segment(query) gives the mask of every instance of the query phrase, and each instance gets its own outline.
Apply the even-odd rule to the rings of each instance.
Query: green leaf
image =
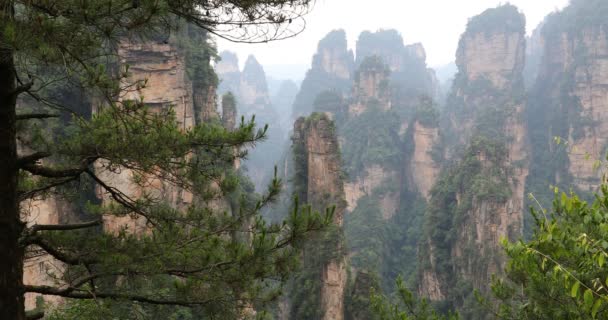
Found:
[[[576,298],[577,296],[580,285],[580,282],[576,281],[572,287],[571,290],[571,296],[572,298]]]
[[[594,304],[591,313],[592,311],[592,317],[595,318],[602,304],[602,299],[598,299]]]
[[[605,261],[605,257],[603,253],[600,253],[600,254],[598,258],[598,264],[601,268],[604,265]]]
[[[584,304],[586,309],[591,309],[593,305],[593,294],[591,290],[592,289],[587,289],[584,294]]]

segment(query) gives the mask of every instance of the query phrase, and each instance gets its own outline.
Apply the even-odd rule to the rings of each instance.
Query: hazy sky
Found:
[[[341,28],[346,30],[350,47],[354,48],[358,36],[361,31],[393,28],[398,30],[402,35],[406,44],[420,42],[424,45],[427,53],[427,64],[432,67],[444,65],[454,60],[460,34],[464,31],[468,18],[480,13],[487,8],[494,7],[507,1],[489,0],[316,0],[315,6],[310,14],[306,16],[307,29],[295,38],[263,44],[237,44],[218,40],[219,51],[228,50],[237,52],[241,65],[249,54],[254,54],[271,75],[282,77],[282,73],[293,73],[293,69],[304,69],[309,66],[319,40],[331,30]],[[569,0],[511,0],[510,3],[515,5],[526,15],[528,35],[540,23],[547,14],[565,6]]]

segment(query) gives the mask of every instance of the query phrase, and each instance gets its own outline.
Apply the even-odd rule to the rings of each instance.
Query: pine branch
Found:
[[[94,163],[97,159],[97,157],[89,157],[82,160],[80,167],[77,167],[65,169],[57,169],[40,165],[33,164],[29,163],[23,163],[21,166],[22,169],[27,171],[35,175],[41,176],[49,178],[61,178],[78,177],[87,170],[90,165]]]
[[[47,152],[37,152],[30,155],[24,156],[19,158],[18,161],[18,167],[22,167],[29,164],[35,163],[35,162],[44,158],[51,157],[49,156],[53,155]]]
[[[79,176],[81,174],[86,170],[86,167],[75,168],[65,169],[56,169],[40,165],[30,164],[24,164],[20,167],[34,175],[41,176],[49,178],[63,178]]]
[[[76,290],[75,288],[69,287],[64,289],[48,286],[38,286],[24,285],[24,292],[37,293],[45,295],[51,295],[75,299],[94,299],[98,298],[105,299],[121,299],[156,305],[168,305],[190,307],[204,305],[221,300],[217,298],[198,301],[177,300],[165,299],[160,299],[141,295],[121,293],[103,292],[98,292],[94,293],[85,291]]]
[[[156,227],[157,225],[146,213],[136,206],[136,201],[132,199],[127,195],[123,192],[116,188],[109,185],[101,179],[91,170],[87,168],[83,171],[88,175],[103,189],[110,194],[111,197],[117,202],[124,207],[129,209],[145,218],[146,218],[147,222],[151,224]]]
[[[57,118],[61,117],[59,116],[61,115],[54,114],[34,113],[32,114],[24,114],[16,115],[16,119],[17,121],[21,120],[38,119]]]
[[[65,231],[81,229],[94,227],[102,224],[102,220],[96,220],[92,221],[74,224],[54,225],[44,225],[38,224],[34,225],[30,228],[30,232],[35,233],[39,231]]]
[[[68,183],[76,180],[80,177],[78,176],[74,176],[76,177],[73,177],[49,184],[49,185],[25,192],[21,192],[19,196],[20,201],[21,201],[32,198],[37,195],[36,194],[44,192],[48,190]]]
[[[19,95],[24,92],[28,91],[33,86],[33,82],[28,82],[18,86],[13,90],[11,94],[15,97]]]
[[[90,258],[86,258],[74,256],[64,252],[54,247],[49,243],[45,241],[40,237],[31,237],[28,242],[28,244],[36,245],[58,260],[70,265],[91,264],[97,263],[98,261],[94,259]]]

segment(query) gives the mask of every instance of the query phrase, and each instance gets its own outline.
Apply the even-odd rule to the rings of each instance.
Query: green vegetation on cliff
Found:
[[[486,10],[482,13],[468,20],[466,34],[471,34],[482,33],[486,34],[505,33],[525,33],[525,16],[519,12],[518,8],[510,4],[506,4],[495,8],[491,8]]]

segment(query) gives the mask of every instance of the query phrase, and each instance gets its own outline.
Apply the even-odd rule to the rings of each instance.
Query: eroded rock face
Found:
[[[240,103],[247,108],[264,109],[270,105],[270,98],[269,96],[265,73],[263,68],[255,58],[254,56],[250,55],[247,60],[241,76],[240,91]]]
[[[349,213],[355,210],[358,202],[362,197],[372,195],[375,190],[380,187],[390,179],[398,176],[398,172],[388,169],[376,164],[365,169],[365,173],[354,181],[350,182],[344,184],[345,193],[345,197],[347,204],[347,209]],[[380,201],[381,211],[383,219],[387,220],[393,217],[399,205],[399,192],[389,192],[380,196]]]
[[[353,89],[352,97],[353,101],[349,106],[349,115],[356,116],[366,111],[369,107],[373,106],[384,111],[391,109],[390,78],[390,71],[379,56],[373,56],[365,59],[361,64],[356,74]]]
[[[489,185],[499,186],[493,193],[503,192],[502,196],[486,197],[487,187],[476,187],[472,185],[454,185],[458,189],[452,194],[439,192],[436,199],[431,197],[428,203],[446,203],[446,207],[456,207],[464,211],[458,219],[452,221],[455,238],[443,244],[451,247],[447,252],[452,276],[446,276],[445,271],[420,270],[420,291],[432,299],[450,299],[450,291],[456,278],[468,281],[475,289],[488,290],[491,274],[500,273],[504,265],[504,254],[499,242],[501,237],[514,240],[522,234],[525,184],[528,173],[529,144],[524,121],[523,76],[525,45],[524,19],[514,6],[507,5],[494,9],[490,9],[470,20],[467,30],[461,39],[457,55],[459,73],[452,89],[452,103],[447,105],[451,126],[448,150],[456,150],[465,146],[466,151],[457,151],[447,156],[466,166],[456,168],[454,173],[447,173],[448,179],[453,179],[457,174],[474,175]],[[434,269],[437,263],[435,254],[437,246],[427,238],[428,244],[421,247],[430,255],[429,269]],[[421,164],[427,160],[424,154],[415,152],[412,161],[422,165],[421,170],[433,170]],[[413,181],[428,194],[429,186],[422,180],[414,177]],[[477,163],[474,169],[467,169],[466,163]],[[492,26],[480,25],[494,19]],[[423,145],[428,143],[419,137],[419,142]],[[491,145],[499,149],[485,149]],[[476,170],[474,174],[466,170]]]
[[[347,49],[346,36],[344,30],[337,30],[331,32],[323,39],[319,42],[317,52],[313,58],[312,65],[312,69],[316,69],[321,70],[325,73],[333,76],[337,78],[346,80],[350,79],[353,68],[353,53]]]
[[[344,30],[334,30],[329,33],[319,42],[316,54],[313,57],[311,67],[307,72],[306,76],[302,83],[294,101],[292,115],[294,119],[301,116],[310,114],[313,110],[313,105],[316,98],[323,91],[331,90],[339,93],[343,93],[349,91],[354,69],[354,57],[353,52],[349,50],[347,45],[346,34]]]
[[[411,156],[408,171],[415,189],[424,197],[428,200],[430,195],[430,190],[434,185],[439,174],[440,168],[439,164],[435,162],[432,156],[432,152],[435,144],[439,141],[439,128],[432,126],[426,126],[417,121],[415,121],[413,131],[413,153]]]
[[[461,40],[457,54],[457,58],[456,62],[460,71],[466,74],[468,81],[471,82],[482,77],[490,81],[494,87],[501,90],[513,85],[513,77],[519,76],[522,71],[524,66],[525,44],[525,39],[519,32],[497,33],[488,34],[484,32],[476,32],[474,33],[466,33]]]
[[[582,191],[597,191],[601,178],[605,171],[604,166],[599,164],[598,160],[604,163],[604,159],[608,146],[608,30],[601,28],[585,28],[580,35],[562,34],[559,40],[548,42],[547,53],[545,57],[554,66],[546,65],[547,68],[555,67],[564,77],[568,73],[574,82],[567,94],[571,99],[571,105],[562,104],[563,108],[575,113],[580,122],[571,124],[568,138],[570,142],[569,163],[569,172],[574,179],[573,184]],[[562,59],[551,60],[552,54],[558,54]]]
[[[144,87],[136,91],[126,92],[124,99],[138,99],[143,96],[145,103],[155,111],[165,110],[172,107],[176,115],[176,120],[183,130],[190,129],[198,122],[195,118],[193,99],[192,84],[186,75],[184,57],[173,44],[149,42],[143,43],[130,43],[123,42],[119,48],[120,63],[129,65],[130,76],[126,81],[130,83],[146,83]],[[131,198],[137,199],[146,194],[150,197],[165,201],[178,208],[191,204],[193,200],[192,194],[168,182],[162,180],[158,177],[142,177],[146,181],[140,185],[134,183],[133,171],[122,168],[109,168],[104,161],[98,161],[95,165],[96,174],[110,186],[118,189]],[[127,217],[104,216],[104,230],[111,233],[120,231],[122,227],[127,227],[130,232],[139,233],[148,231],[145,218],[134,219]],[[204,105],[209,105],[208,109],[215,109],[215,88],[210,88],[206,100],[198,102]],[[98,198],[105,202],[112,201],[111,197],[99,186],[97,188]]]
[[[142,96],[146,104],[153,109],[163,109],[173,105],[177,121],[184,130],[194,125],[194,113],[192,99],[192,84],[187,79],[184,59],[172,44],[150,42],[142,43],[128,43],[124,42],[119,46],[118,54],[122,65],[129,64],[130,77],[128,83],[140,82],[146,84],[142,89],[126,92],[125,99],[139,100]]]
[[[365,59],[369,57],[376,56],[380,57],[382,61],[388,65],[391,72],[395,72],[402,69],[404,65],[404,56],[406,49],[403,43],[403,39],[399,32],[393,29],[381,30],[374,32],[365,31],[361,33],[356,44],[357,51],[357,58],[356,63],[359,67]],[[416,51],[416,48],[411,47],[409,50]]]
[[[333,122],[324,114],[315,113],[308,118],[299,118],[294,125],[294,145],[305,153],[302,156],[305,163],[297,164],[305,169],[306,175],[304,183],[306,187],[306,201],[318,210],[322,210],[331,204],[336,204],[336,210],[334,214],[334,224],[341,227],[343,223],[343,217],[345,208],[344,189],[342,178],[338,143]],[[323,266],[320,297],[322,318],[327,320],[334,319],[340,320],[344,319],[344,293],[347,279],[346,262],[344,256],[336,259],[331,259]],[[336,243],[340,247],[335,249],[341,251],[342,243]]]
[[[63,263],[55,259],[48,254],[41,255],[35,251],[26,252],[26,259],[24,263],[23,281],[25,285],[44,285],[53,286],[65,284],[59,277],[64,271],[65,267]],[[71,213],[74,209],[67,202],[60,199],[52,198],[44,199],[25,201],[20,204],[23,213],[25,213],[22,219],[30,227],[35,224],[41,224],[56,225],[65,222],[60,216]],[[34,293],[25,293],[25,310],[34,310],[36,307],[36,301],[38,297],[42,297],[45,303],[56,304],[61,302],[62,298],[55,296],[45,296]],[[56,275],[55,277],[50,275]]]

